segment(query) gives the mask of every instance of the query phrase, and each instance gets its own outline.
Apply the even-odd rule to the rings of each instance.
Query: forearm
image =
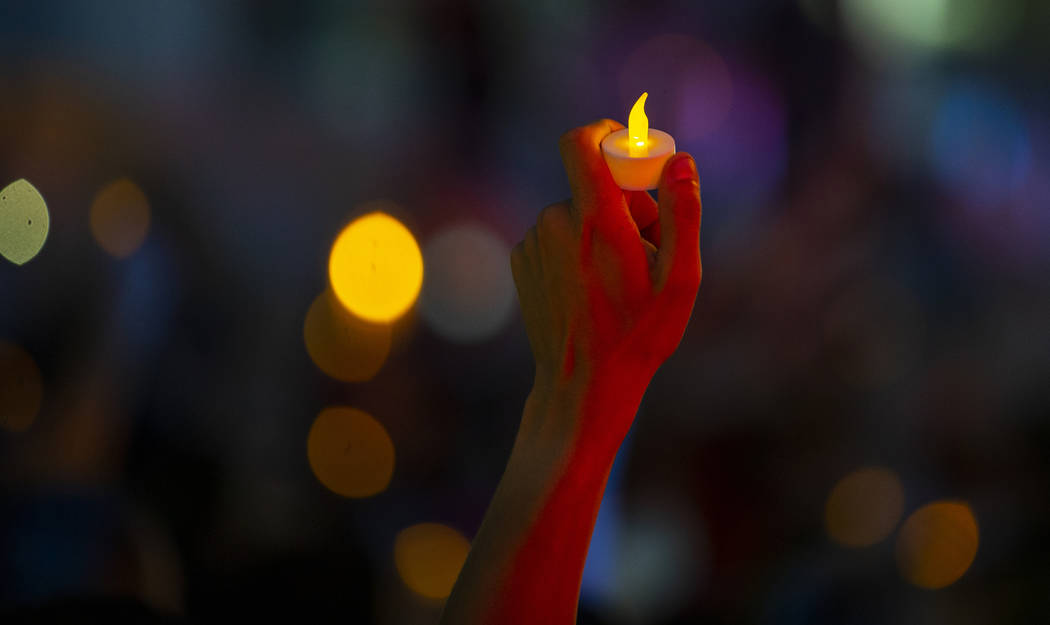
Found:
[[[441,619],[444,625],[541,623],[559,625],[574,624],[583,565],[610,467],[654,372],[677,347],[690,317],[702,271],[699,254],[700,195],[697,169],[689,154],[672,156],[661,174],[658,205],[645,191],[627,194],[617,186],[600,152],[601,141],[623,125],[606,119],[566,133],[558,142],[572,189],[572,201],[548,205],[511,254],[510,261],[524,322],[537,367],[537,383],[529,397],[511,458]]]
[[[566,624],[575,622],[580,582],[590,538],[610,469],[618,447],[638,407],[641,392],[626,392],[626,386],[589,384],[580,392],[538,385],[529,396],[516,442],[505,472],[441,619],[444,625],[537,623]]]

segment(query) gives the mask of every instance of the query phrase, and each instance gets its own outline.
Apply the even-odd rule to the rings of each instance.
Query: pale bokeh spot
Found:
[[[922,507],[910,515],[902,527],[897,538],[896,553],[899,568],[902,576],[913,585],[927,589],[941,589],[957,581],[969,568],[976,556],[979,539],[978,527],[971,508],[965,503],[957,501],[938,501]]]
[[[311,359],[318,368],[330,377],[347,382],[364,382],[375,376],[383,365],[390,351],[392,331],[390,325],[369,323],[351,315],[337,301],[329,289],[313,300],[304,321],[303,333],[306,349]]]
[[[710,552],[707,545],[707,533],[703,520],[691,508],[667,494],[650,493],[633,505],[634,510],[627,511],[615,536],[615,555],[611,565],[614,582],[610,602],[624,623],[643,623],[666,622],[685,608],[694,597],[706,589],[710,570]]]
[[[345,497],[356,498],[370,497],[384,491],[387,487],[394,472],[395,456],[393,443],[385,428],[371,416],[361,410],[345,407],[330,407],[321,411],[310,429],[307,444],[307,451],[310,467],[317,479],[330,490]]]
[[[34,360],[25,350],[11,343],[0,341],[0,427],[13,431],[25,431],[31,426],[39,412],[43,397],[43,384],[41,374]]]
[[[940,50],[986,50],[1008,40],[1019,24],[1022,14],[1019,10],[1020,4],[993,0],[843,0],[839,8],[845,28],[869,59],[877,62],[906,63]]]
[[[514,308],[515,290],[509,259],[510,253],[508,245],[489,229],[481,224],[466,223],[444,229],[431,238],[423,248],[427,269],[427,278],[420,300],[420,313],[430,327],[446,339],[457,342],[475,342],[491,337],[504,327]]]
[[[416,302],[423,280],[423,258],[415,238],[403,224],[385,212],[377,211],[365,215],[351,222],[338,236],[332,248],[329,260],[329,278],[331,287],[339,301],[353,314],[367,321],[378,323],[392,322],[405,313]]]
[[[843,477],[832,489],[825,506],[825,524],[830,538],[839,544],[849,547],[866,547],[884,540],[897,524],[903,512],[904,498],[903,488],[896,474],[887,469],[879,467],[869,467],[857,470]]]
[[[22,265],[36,256],[43,247],[49,232],[49,213],[43,197],[35,187],[23,178],[10,184],[0,191],[0,254],[15,265]]]
[[[132,181],[123,177],[103,187],[96,195],[90,209],[90,227],[92,235],[99,246],[109,254],[117,258],[126,258],[135,252],[142,244],[147,236],[150,224],[150,208],[147,198],[140,188]]]
[[[403,581],[411,590],[428,599],[443,600],[449,595],[470,550],[470,543],[462,534],[447,526],[435,523],[421,523],[402,530],[395,539],[394,554],[396,568]]]

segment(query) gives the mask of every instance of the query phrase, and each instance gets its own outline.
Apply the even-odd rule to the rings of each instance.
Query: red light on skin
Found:
[[[580,556],[587,550],[615,453],[623,434],[618,427],[601,428],[604,417],[627,415],[626,427],[637,410],[643,391],[637,391],[639,376],[623,375],[608,379],[607,383],[592,388],[582,399],[581,420],[589,425],[580,429],[553,486],[529,528],[524,541],[512,558],[508,573],[499,581],[498,600],[482,622],[509,625],[534,625],[537,613],[556,623],[575,623],[585,558]],[[613,418],[612,423],[621,423],[625,420]]]

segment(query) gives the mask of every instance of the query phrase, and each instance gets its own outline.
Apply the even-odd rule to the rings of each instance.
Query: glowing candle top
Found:
[[[664,131],[649,128],[649,121],[645,113],[644,107],[648,94],[643,92],[629,112],[628,127],[611,132],[601,140],[600,147],[605,161],[614,180],[620,188],[627,190],[643,190],[652,189],[658,186],[663,166],[675,151],[675,143],[673,137]]]
[[[632,157],[641,157],[648,156],[648,134],[649,128],[648,119],[644,110],[644,105],[647,98],[647,92],[643,92],[630,110],[628,121],[629,147],[629,155]]]

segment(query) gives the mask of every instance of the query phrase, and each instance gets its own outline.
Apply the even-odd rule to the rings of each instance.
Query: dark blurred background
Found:
[[[560,133],[600,117],[621,119],[643,90],[650,121],[696,157],[702,178],[704,281],[682,346],[656,376],[613,472],[591,548],[581,599],[581,623],[1050,623],[1050,182],[1050,4],[1039,0],[782,0],[606,2],[511,1],[263,2],[113,0],[102,2],[5,2],[0,10],[0,187],[26,178],[46,199],[51,232],[36,258],[21,266],[0,260],[0,611],[30,619],[144,611],[177,621],[433,623],[502,471],[531,381],[532,365],[506,258],[542,207],[569,194],[556,148]],[[426,262],[422,294],[411,312],[388,326],[367,327],[348,317],[327,291],[328,253],[342,227],[374,209],[392,214],[413,232]],[[306,442],[324,410],[342,417],[332,434]],[[325,461],[344,442],[359,461]]]

